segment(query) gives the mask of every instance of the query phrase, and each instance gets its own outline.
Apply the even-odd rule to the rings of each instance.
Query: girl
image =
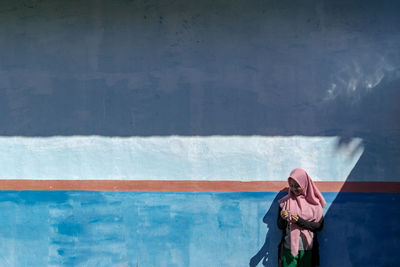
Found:
[[[288,195],[279,200],[279,205],[278,226],[282,231],[282,238],[279,247],[278,263],[280,267],[294,267],[298,266],[305,267],[310,267],[319,266],[319,255],[317,233],[323,228],[323,209],[326,203],[322,195],[309,176],[303,169],[297,168],[292,171],[288,179],[289,187],[289,191]]]

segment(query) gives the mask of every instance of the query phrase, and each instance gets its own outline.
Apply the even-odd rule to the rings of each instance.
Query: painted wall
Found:
[[[304,167],[318,181],[400,182],[400,20],[400,3],[393,1],[270,1],[158,1],[41,1],[37,0],[11,1],[0,2],[0,179],[23,179],[28,186],[31,179],[189,180],[284,181],[293,167]],[[275,266],[277,241],[280,234],[275,225],[278,193],[232,192],[156,192],[0,191],[1,266],[248,266]],[[323,193],[328,201],[325,230],[320,234],[322,266],[395,266],[399,260],[399,193]]]
[[[280,239],[280,234],[276,228],[277,207],[273,203],[276,199],[276,193],[225,193],[93,192],[72,191],[60,192],[7,192],[1,194],[0,205],[2,212],[0,223],[1,265],[6,266],[247,266],[253,257],[252,263],[259,261],[261,266],[264,253],[271,253],[265,266],[277,266],[277,245]],[[399,225],[387,216],[399,218],[399,208],[390,208],[400,204],[400,194],[355,194],[341,193],[337,198],[335,193],[325,193],[324,196],[331,205],[326,215],[325,229],[320,233],[321,266],[396,266],[398,261],[397,257]],[[369,209],[362,209],[362,205],[367,205]]]

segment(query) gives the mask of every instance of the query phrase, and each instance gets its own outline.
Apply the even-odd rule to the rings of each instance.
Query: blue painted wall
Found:
[[[125,136],[216,135],[307,136],[339,136],[338,149],[349,144],[354,137],[362,138],[364,153],[346,180],[400,181],[400,46],[400,1],[330,1],[265,1],[159,1],[46,1],[34,0],[6,1],[0,2],[0,135],[4,137],[22,136],[39,138],[48,136],[99,135],[106,137]],[[0,234],[2,239],[1,260],[9,266],[77,265],[88,266],[117,264],[147,266],[244,266],[262,248],[267,234],[268,248],[261,251],[276,255],[275,244],[279,233],[272,225],[269,232],[262,220],[266,213],[269,221],[275,220],[274,194],[217,194],[53,192],[0,192],[2,210]],[[340,192],[334,195],[326,194],[332,204],[326,214],[326,228],[321,236],[322,266],[392,266],[400,260],[395,251],[399,250],[398,195],[384,194],[349,194]],[[284,160],[291,154],[276,154]],[[275,266],[273,259],[266,266]]]
[[[252,266],[259,261],[267,266],[277,266],[277,244],[281,237],[276,225],[277,214],[276,193],[190,193],[120,192],[2,192],[0,196],[0,208],[2,212],[0,219],[0,256],[3,266],[220,266],[247,266],[252,258]],[[321,252],[321,266],[396,266],[399,259],[397,251],[399,244],[398,238],[400,227],[397,221],[389,218],[400,218],[400,194],[355,194],[341,193],[338,198],[335,193],[324,193],[330,207],[327,214],[325,227],[319,236]]]

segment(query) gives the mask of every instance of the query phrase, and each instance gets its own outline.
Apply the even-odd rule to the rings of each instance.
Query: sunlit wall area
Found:
[[[338,147],[339,137],[315,137],[293,136],[288,137],[244,136],[171,136],[139,137],[64,136],[53,137],[0,137],[0,146],[0,179],[35,179],[46,180],[57,179],[76,180],[83,179],[94,180],[98,179],[125,180],[198,180],[221,181],[286,181],[289,170],[301,166],[309,172],[316,181],[345,181],[364,151],[361,138],[354,138],[345,145]]]

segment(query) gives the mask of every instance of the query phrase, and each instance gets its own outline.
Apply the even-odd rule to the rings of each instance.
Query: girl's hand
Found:
[[[291,215],[291,219],[293,222],[297,222],[299,218],[299,216],[295,214],[293,214]]]
[[[280,213],[281,217],[286,220],[288,220],[289,214],[290,213],[286,210],[282,210]]]

